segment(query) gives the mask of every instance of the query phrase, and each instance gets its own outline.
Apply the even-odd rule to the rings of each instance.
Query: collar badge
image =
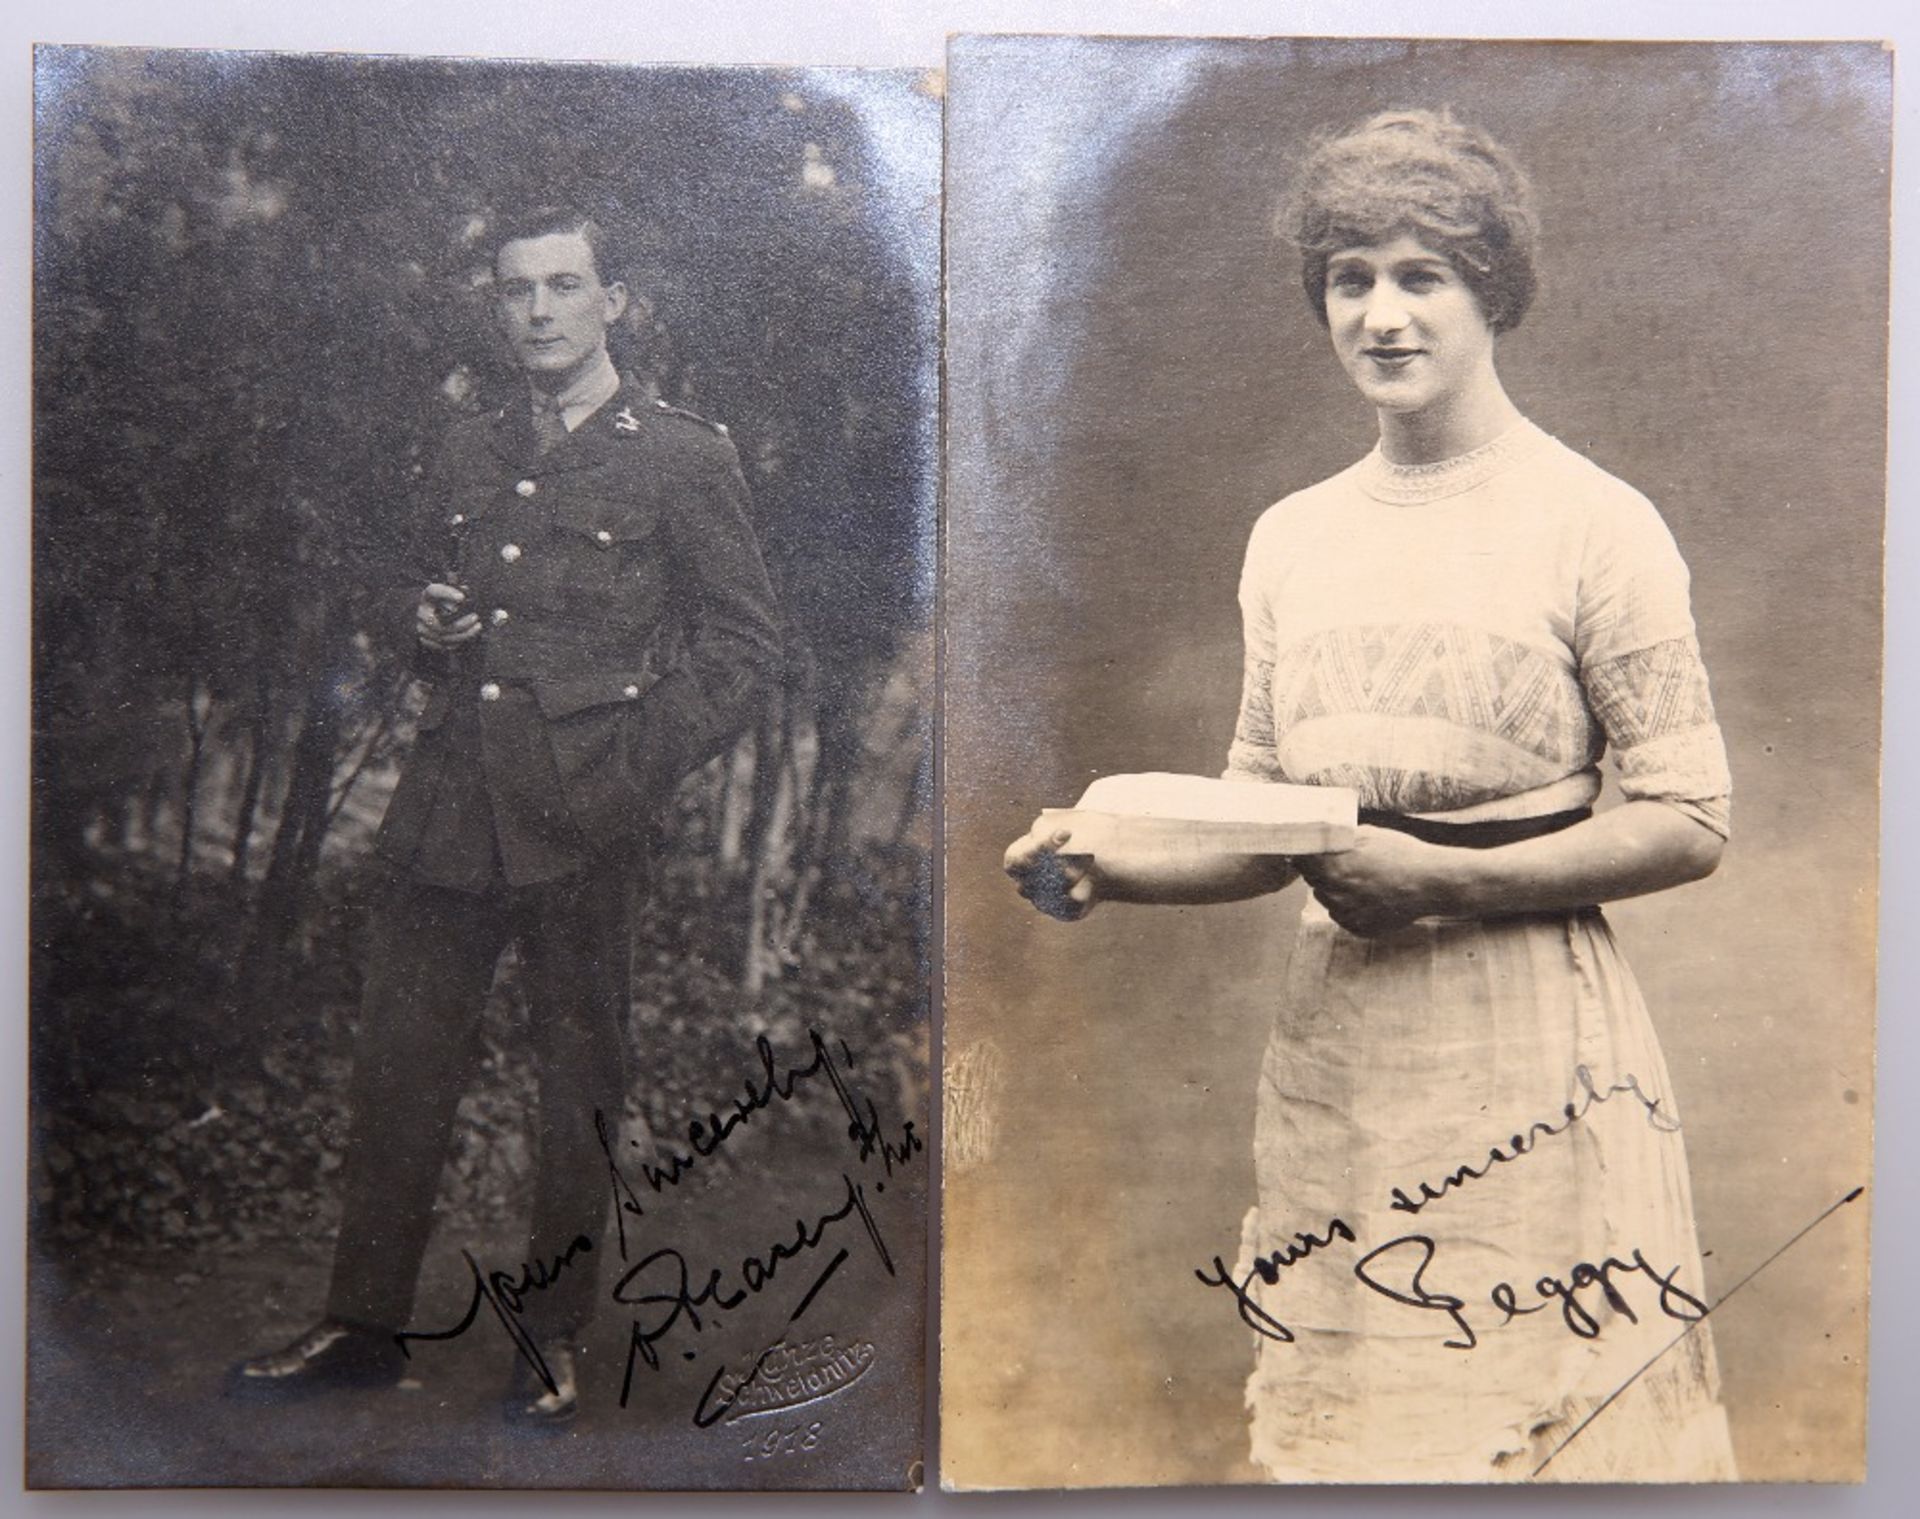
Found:
[[[641,423],[628,407],[623,407],[621,411],[614,416],[613,421],[616,429],[625,432],[634,432],[640,430]]]

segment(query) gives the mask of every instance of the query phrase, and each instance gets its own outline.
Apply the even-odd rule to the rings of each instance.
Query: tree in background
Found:
[[[406,494],[446,422],[517,383],[491,340],[483,249],[495,213],[525,200],[573,200],[604,218],[638,296],[615,356],[673,402],[726,422],[739,448],[789,623],[788,677],[753,737],[687,797],[685,828],[718,846],[717,922],[748,923],[736,970],[751,989],[795,955],[821,881],[858,875],[852,836],[902,843],[926,810],[931,599],[933,207],[908,204],[910,237],[899,234],[903,188],[841,87],[813,74],[57,50],[38,57],[35,253],[35,821],[39,901],[93,882],[161,881],[176,913],[214,892],[245,922],[240,988],[263,996],[296,964],[323,859],[359,839],[406,728],[405,670],[355,618],[360,575],[402,531]],[[918,128],[934,141],[938,109],[922,101]]]

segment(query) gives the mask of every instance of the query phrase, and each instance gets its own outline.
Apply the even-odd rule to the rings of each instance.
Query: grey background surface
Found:
[[[15,127],[0,152],[10,189],[7,229],[21,269],[28,258],[28,40],[738,61],[935,63],[948,29],[1029,29],[1209,33],[1309,32],[1655,36],[1893,36],[1910,47],[1918,35],[1904,6],[1884,3],[1714,5],[1674,3],[1479,5],[1350,4],[1172,3],[1168,0],[1069,0],[1041,4],[843,0],[808,10],[723,0],[693,8],[594,3],[568,8],[430,0],[402,9],[371,0],[267,11],[239,0],[210,0],[194,5],[36,0],[2,22],[15,66],[0,79]],[[1907,1017],[1919,973],[1906,924],[1920,900],[1915,803],[1897,782],[1913,768],[1920,703],[1911,695],[1920,624],[1901,592],[1920,582],[1920,544],[1901,510],[1914,496],[1912,375],[1914,256],[1904,240],[1895,246],[1906,281],[1894,286],[1892,501],[1889,532],[1887,775],[1881,1042],[1880,1169],[1875,1206],[1875,1353],[1870,1481],[1864,1489],[1669,1492],[1631,1497],[1644,1513],[1904,1514],[1920,1464],[1909,1434],[1919,1413],[1913,1359],[1920,1322],[1902,1283],[1920,1263],[1913,1178],[1903,1161],[1920,1147],[1920,1117],[1901,1095],[1920,1067],[1920,1038]],[[1599,1511],[1623,1500],[1618,1493],[1428,1492],[1217,1492],[987,1500],[995,1512],[1268,1512],[1281,1500],[1294,1512],[1351,1514]],[[11,618],[0,691],[17,755],[25,755],[25,512],[27,283],[19,278],[0,291],[0,319],[13,421],[0,438],[0,472],[10,509],[0,602]],[[268,1504],[252,1494],[19,1495],[0,1495],[9,1513],[260,1513]],[[334,1495],[274,1499],[270,1511],[327,1514],[439,1511],[522,1512],[552,1502],[513,1495]],[[0,824],[12,860],[0,897],[16,955],[24,942],[24,765],[8,770]],[[23,978],[10,960],[6,1078],[12,1091],[24,1092]],[[769,1499],[641,1499],[642,1511],[759,1512]],[[0,1206],[21,1217],[24,1164],[17,1147],[0,1173]],[[1916,107],[1910,91],[1897,106],[1901,162],[1913,161]],[[573,1498],[570,1512],[633,1512],[633,1497]],[[0,1420],[18,1421],[19,1381],[0,1382]],[[18,1365],[19,1312],[1,1316],[10,1363]],[[18,1254],[8,1258],[0,1292],[19,1304]],[[792,1510],[844,1512],[843,1500],[793,1500]],[[1912,189],[1896,195],[1896,228],[1911,220]],[[954,1502],[929,1492],[910,1505],[916,1510]]]

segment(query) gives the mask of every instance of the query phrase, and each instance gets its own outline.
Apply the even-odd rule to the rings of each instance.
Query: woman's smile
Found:
[[[1422,355],[1422,350],[1416,348],[1385,345],[1370,345],[1362,350],[1363,354],[1374,362],[1376,366],[1384,371],[1392,372],[1404,369],[1416,358]]]
[[[1493,333],[1477,297],[1448,258],[1405,233],[1387,242],[1344,249],[1329,258],[1326,280],[1327,321],[1337,353],[1364,397],[1383,410],[1404,413],[1457,404],[1493,379]]]

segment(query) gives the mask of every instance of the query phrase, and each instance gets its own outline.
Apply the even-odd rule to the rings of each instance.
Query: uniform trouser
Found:
[[[578,1335],[593,1315],[600,1258],[610,1253],[606,1236],[612,1195],[594,1121],[597,1109],[617,1133],[626,1093],[625,1048],[631,973],[630,925],[635,886],[628,873],[599,866],[560,881],[515,889],[500,883],[484,897],[403,880],[393,886],[376,918],[351,1082],[352,1115],[343,1175],[344,1211],[334,1257],[329,1316],[395,1329],[408,1327],[457,1104],[479,1069],[479,1020],[498,956],[510,941],[517,945],[528,1008],[532,1059],[539,1085],[533,1220],[525,1259],[492,1261],[475,1251],[483,1272],[506,1271],[516,1283],[527,1264],[554,1276],[552,1285],[526,1295],[525,1324],[545,1340]],[[593,1242],[553,1275],[551,1267],[582,1234]],[[468,1303],[465,1286],[458,1302],[448,1304],[447,1325],[456,1322]]]

